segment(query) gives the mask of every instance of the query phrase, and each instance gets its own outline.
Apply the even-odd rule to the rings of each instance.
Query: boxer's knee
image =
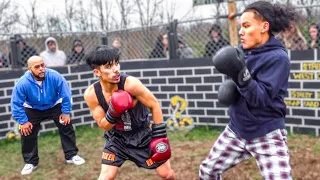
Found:
[[[105,173],[100,173],[99,179],[97,180],[114,180],[115,178],[115,174]]]
[[[175,174],[173,170],[171,168],[169,171],[159,174],[162,179],[165,180],[175,180]]]
[[[116,176],[118,167],[115,166],[105,165],[103,163],[100,175],[98,180],[114,180]]]

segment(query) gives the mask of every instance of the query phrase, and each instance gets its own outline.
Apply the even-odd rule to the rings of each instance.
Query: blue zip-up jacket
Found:
[[[229,127],[240,137],[249,140],[259,137],[265,136],[268,133],[276,129],[281,129],[285,128],[284,120],[286,113],[286,106],[284,102],[284,98],[287,92],[289,73],[290,75],[290,62],[286,50],[281,43],[272,36],[271,36],[268,42],[255,49],[245,50],[245,62],[250,73],[251,73],[252,79],[247,87],[242,88],[238,88],[241,96],[237,102],[229,107],[230,118]]]
[[[25,73],[17,82],[13,90],[11,102],[12,114],[14,119],[20,124],[24,124],[28,122],[28,118],[25,112],[24,107],[24,102],[33,109],[42,110],[46,110],[52,108],[59,99],[62,98],[61,108],[62,114],[69,114],[72,108],[71,99],[71,91],[64,77],[56,71],[52,69],[46,68],[45,75],[45,80],[43,81],[41,87],[37,84],[31,72],[27,71]]]

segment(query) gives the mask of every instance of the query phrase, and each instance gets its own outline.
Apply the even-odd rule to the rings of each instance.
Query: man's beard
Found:
[[[37,75],[32,72],[33,75],[37,81],[41,81],[45,80],[45,75],[42,77],[41,77]]]

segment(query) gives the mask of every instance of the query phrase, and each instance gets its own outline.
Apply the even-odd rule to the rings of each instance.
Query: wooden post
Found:
[[[236,3],[233,1],[229,1],[228,3],[229,19],[228,17],[229,21],[228,19],[229,25],[229,32],[230,44],[233,46],[237,46],[238,44],[238,35],[237,24],[237,20],[235,18],[231,18],[236,14]]]

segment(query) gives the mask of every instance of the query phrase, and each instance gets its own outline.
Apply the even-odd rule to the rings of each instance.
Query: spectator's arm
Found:
[[[58,84],[57,82],[58,92],[59,94],[62,99],[61,108],[62,115],[63,114],[68,114],[70,113],[72,109],[71,96],[72,95],[71,90],[66,80],[63,76],[59,74],[57,78]]]

